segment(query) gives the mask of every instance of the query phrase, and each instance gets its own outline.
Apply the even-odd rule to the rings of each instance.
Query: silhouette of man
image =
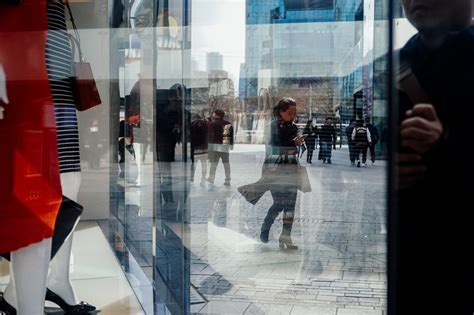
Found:
[[[398,177],[398,261],[394,262],[398,270],[397,304],[398,308],[397,314],[474,314],[474,293],[473,260],[468,249],[473,247],[471,228],[473,214],[470,197],[472,193],[472,179],[474,175],[474,164],[470,155],[459,150],[473,138],[465,127],[471,124],[474,113],[474,90],[472,86],[472,76],[474,72],[474,29],[470,27],[472,0],[435,1],[431,0],[401,0],[407,19],[417,28],[418,32],[400,51],[401,65],[408,65],[412,75],[400,81],[399,105],[400,127],[397,159]]]

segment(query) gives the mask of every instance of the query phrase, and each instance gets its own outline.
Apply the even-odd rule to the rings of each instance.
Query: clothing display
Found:
[[[0,4],[0,61],[5,71],[9,103],[4,106],[4,117],[0,122],[0,132],[2,136],[2,153],[0,157],[0,228],[2,235],[0,246],[0,253],[10,252],[51,237],[62,196],[60,184],[56,128],[54,110],[45,61],[45,52],[47,23],[46,2],[35,0],[25,0],[21,6],[12,6]]]
[[[48,32],[46,43],[46,62],[56,116],[59,161],[61,173],[70,172],[80,172],[79,138],[76,109],[75,105],[70,81],[72,62],[72,55],[65,17],[65,4],[62,2],[52,2],[47,4]]]

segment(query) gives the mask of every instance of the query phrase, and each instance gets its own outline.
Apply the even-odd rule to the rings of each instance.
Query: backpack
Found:
[[[356,131],[355,138],[354,140],[356,144],[368,144],[367,133],[367,128],[365,127],[359,126],[361,127],[356,127]]]

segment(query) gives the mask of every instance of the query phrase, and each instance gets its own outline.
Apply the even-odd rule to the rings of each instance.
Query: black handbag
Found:
[[[83,211],[83,207],[79,204],[72,200],[64,196],[63,196],[60,208],[57,215],[52,240],[51,259],[55,256],[58,251],[67,238],[73,231],[77,221],[81,215]],[[0,255],[6,259],[10,261],[10,253]]]
[[[254,205],[258,202],[268,189],[268,188],[265,181],[262,177],[261,179],[254,183],[249,184],[241,186],[237,188],[238,192],[246,199],[246,201]]]
[[[77,111],[83,111],[101,104],[101,100],[93,74],[91,64],[85,61],[83,57],[81,46],[79,33],[76,26],[69,3],[65,2],[69,14],[71,23],[72,23],[75,35],[69,35],[70,39],[72,54],[73,76],[70,78],[71,86]],[[76,47],[77,48],[79,60],[76,63],[75,58]]]

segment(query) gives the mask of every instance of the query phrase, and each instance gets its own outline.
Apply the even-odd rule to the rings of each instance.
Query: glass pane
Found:
[[[305,313],[354,314],[362,312],[380,314],[386,309],[386,199],[388,94],[389,3],[384,1],[248,1],[170,1],[164,3],[164,28],[156,28],[157,122],[157,153],[168,153],[158,157],[158,193],[154,197],[159,214],[157,218],[157,279],[168,283],[165,304],[175,311],[199,313]],[[297,107],[281,108],[278,116],[274,116],[274,108],[283,97],[293,98]],[[299,135],[305,136],[305,145],[299,140],[292,140]],[[352,119],[357,120],[357,126],[350,125]]]
[[[131,301],[122,313],[171,314],[278,314],[386,314],[387,305],[387,214],[389,155],[389,118],[398,123],[399,107],[392,97],[391,76],[391,47],[399,50],[416,31],[404,17],[400,4],[385,0],[69,0],[78,31],[74,30],[65,1],[0,0],[0,127],[12,152],[2,151],[2,189],[42,177],[35,185],[51,189],[49,208],[60,201],[60,191],[85,207],[77,239],[85,241],[71,277],[83,280],[88,277],[111,290],[101,290],[114,297],[98,305],[105,314]],[[19,126],[10,120],[13,104],[28,107],[33,99],[21,102],[36,83],[52,95],[39,94],[43,111],[25,110],[52,138],[7,136]],[[73,58],[90,63],[102,105],[78,112],[71,84]],[[31,161],[17,173],[12,161],[21,160],[25,142],[32,148],[26,154]],[[33,85],[21,75],[31,67],[44,75]],[[104,240],[104,233],[117,260],[107,259],[108,249],[89,250]],[[11,61],[17,53],[5,45],[12,41],[16,48],[26,44],[32,53],[18,48],[18,60]],[[95,303],[92,290],[82,290],[78,298]],[[68,34],[80,37],[81,54],[69,41]],[[30,189],[23,202],[39,199],[38,192]],[[456,118],[449,113],[441,118],[450,122]],[[59,149],[51,150],[56,135]],[[24,25],[17,22],[35,16]],[[404,65],[395,58],[394,66]],[[42,26],[34,24],[42,17]],[[441,84],[432,90],[442,91]]]

